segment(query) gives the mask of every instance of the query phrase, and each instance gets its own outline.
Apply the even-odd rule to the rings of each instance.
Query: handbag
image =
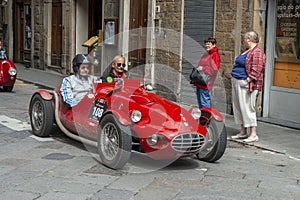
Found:
[[[206,73],[201,70],[201,71],[196,70],[198,69],[193,68],[192,73],[191,71],[190,78],[191,82],[195,82],[201,85],[206,86],[207,86],[209,82],[211,77]]]

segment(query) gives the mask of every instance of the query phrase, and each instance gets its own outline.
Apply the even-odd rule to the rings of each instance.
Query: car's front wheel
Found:
[[[108,167],[114,169],[119,169],[123,167],[129,160],[132,146],[132,140],[129,127],[127,127],[119,123],[117,119],[111,114],[106,114],[100,122],[98,129],[98,150],[100,158],[102,163]]]
[[[35,94],[32,98],[31,103],[30,101],[29,112],[30,118],[33,134],[41,137],[45,137],[49,136],[53,126],[54,116],[52,102],[48,100],[44,100],[39,94]]]
[[[12,91],[14,86],[3,86],[3,91],[7,92],[11,92]]]
[[[208,162],[214,162],[220,159],[223,155],[226,149],[227,143],[227,134],[225,126],[223,122],[219,122],[213,119],[211,119],[211,120],[206,127],[207,133],[207,138],[206,136],[207,141],[205,146],[203,150],[198,153],[197,156],[200,160]]]

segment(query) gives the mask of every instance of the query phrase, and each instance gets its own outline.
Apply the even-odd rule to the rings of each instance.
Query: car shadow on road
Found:
[[[68,144],[76,147],[82,150],[87,150],[86,145],[81,142],[75,140],[69,137],[61,131],[57,125],[53,125],[52,132],[51,130],[50,137],[51,137],[55,140],[61,142],[65,144]]]
[[[134,151],[132,151],[131,156],[128,162],[122,170],[124,172],[120,174],[126,173],[130,173],[134,168],[135,172],[140,171],[141,173],[146,172],[161,170],[186,170],[195,169],[201,167],[201,162],[194,156],[174,159],[172,160],[155,160],[151,158],[145,154]],[[94,167],[91,173],[101,173],[116,174],[115,170],[110,169],[102,165],[99,159],[97,149],[96,147],[93,147],[70,138],[66,135],[55,125],[54,125],[50,135],[54,140],[66,144],[71,145],[82,150],[90,152],[92,157],[94,157],[94,160],[98,162]]]
[[[130,165],[131,165],[137,168],[141,168],[145,170],[184,170],[193,169],[199,167],[199,162],[193,157],[184,158],[180,158],[169,160],[155,160],[151,158],[144,154],[133,152],[129,161]]]

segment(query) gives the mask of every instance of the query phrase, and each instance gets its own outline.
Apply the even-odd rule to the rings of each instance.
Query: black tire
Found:
[[[220,159],[223,155],[226,149],[227,143],[227,134],[225,126],[223,122],[217,122],[216,120],[212,119],[206,128],[207,132],[207,139],[210,140],[206,144],[204,148],[201,152],[197,154],[197,156],[200,160],[208,162],[214,162]]]
[[[54,113],[52,103],[52,101],[48,100],[44,100],[39,94],[35,94],[31,100],[29,108],[29,112],[31,125],[33,134],[38,136],[41,137],[45,137],[49,136],[53,126],[54,117]]]
[[[3,86],[3,91],[7,92],[11,92],[12,91],[14,86]]]
[[[119,169],[123,167],[128,161],[130,157],[132,145],[132,138],[130,132],[130,128],[120,124],[113,114],[106,114],[100,122],[98,129],[98,152],[102,163],[108,167],[114,169]]]

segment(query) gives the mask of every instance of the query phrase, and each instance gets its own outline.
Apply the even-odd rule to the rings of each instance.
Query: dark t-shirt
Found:
[[[113,81],[114,78],[128,78],[129,75],[127,71],[125,70],[124,69],[124,73],[119,75],[114,74],[113,69],[111,68],[109,68],[105,70],[101,78],[102,80],[102,82],[109,82],[109,83]]]

